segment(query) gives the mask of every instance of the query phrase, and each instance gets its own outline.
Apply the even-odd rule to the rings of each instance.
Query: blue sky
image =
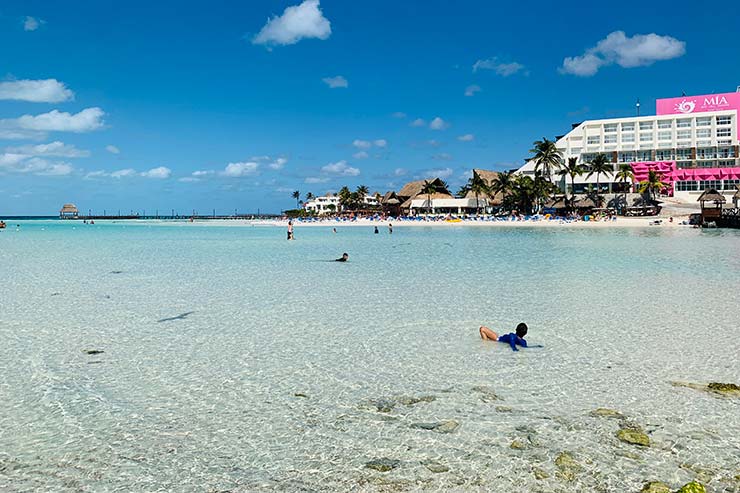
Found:
[[[645,112],[653,113],[655,98],[732,91],[740,84],[740,30],[732,20],[740,17],[740,5],[732,2],[710,8],[673,2],[577,5],[558,2],[408,1],[270,0],[190,2],[66,2],[5,0],[0,7],[0,214],[54,214],[64,202],[74,202],[85,211],[163,211],[276,212],[294,205],[292,190],[317,194],[362,184],[382,193],[413,179],[439,174],[457,188],[472,168],[505,169],[519,166],[535,139],[565,133],[574,121],[632,114],[638,96]]]

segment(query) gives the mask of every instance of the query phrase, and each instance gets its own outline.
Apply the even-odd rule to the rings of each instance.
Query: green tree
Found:
[[[562,167],[558,173],[562,177],[570,177],[571,183],[571,199],[569,199],[570,205],[572,208],[575,198],[575,186],[574,182],[576,177],[582,175],[585,171],[584,167],[578,164],[578,157],[569,157],[566,164]]]
[[[309,192],[307,192],[305,197],[305,201],[307,202],[313,200],[315,197],[313,193]]]
[[[474,194],[476,201],[476,214],[479,214],[480,210],[479,200],[479,196],[489,194],[490,190],[489,186],[484,179],[480,177],[477,173],[473,172],[473,176],[469,179],[468,184],[469,190]]]
[[[655,202],[656,198],[656,193],[661,190],[668,187],[669,185],[662,181],[662,174],[653,170],[649,170],[647,180],[640,182],[639,192],[642,194],[648,193],[653,201]]]
[[[346,185],[339,190],[338,195],[340,208],[343,210],[346,210],[350,208],[352,204],[352,193]]]
[[[634,174],[631,165],[627,163],[621,163],[615,177],[623,183],[622,188],[626,196],[628,188],[626,182],[634,180]]]
[[[364,205],[364,198],[368,195],[369,191],[368,186],[361,185],[356,188],[355,195],[356,204],[358,208],[362,208]]]
[[[427,195],[427,205],[430,211],[433,211],[432,200],[432,194],[436,193],[437,189],[433,181],[425,180],[422,188],[421,193]]]
[[[534,142],[534,148],[529,151],[534,154],[532,159],[535,164],[535,172],[541,172],[547,181],[552,182],[552,175],[558,171],[562,165],[562,153],[556,148],[556,142],[543,137],[542,140]]]
[[[300,207],[300,191],[297,190],[292,193],[292,196],[295,200],[296,198],[296,209],[299,209]]]
[[[504,172],[500,172],[492,182],[489,188],[490,197],[493,199],[497,193],[502,193],[504,206],[506,206],[510,195],[515,184],[517,178],[518,177],[509,171]]]
[[[596,184],[596,195],[600,195],[600,176],[603,174],[608,174],[613,172],[613,165],[608,159],[606,155],[602,153],[598,153],[593,159],[590,164],[590,171],[586,178],[589,178],[595,174],[597,179]]]

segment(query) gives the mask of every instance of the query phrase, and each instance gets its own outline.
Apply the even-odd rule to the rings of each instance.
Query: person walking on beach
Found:
[[[289,220],[288,224],[287,235],[287,240],[292,240],[294,239],[293,232],[293,225],[292,220]]]

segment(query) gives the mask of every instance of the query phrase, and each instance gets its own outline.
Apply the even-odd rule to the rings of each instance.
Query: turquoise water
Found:
[[[740,402],[670,385],[671,381],[740,383],[737,307],[740,303],[740,233],[686,229],[446,228],[400,227],[374,235],[371,228],[296,227],[296,242],[286,242],[284,228],[142,223],[95,224],[29,220],[0,232],[0,491],[429,491],[638,491],[645,480],[663,480],[676,487],[698,476],[717,491],[737,491],[740,457]],[[530,325],[529,341],[546,347],[514,353],[502,344],[481,342],[476,331],[481,323],[506,332],[522,320]],[[621,420],[589,416],[598,406],[616,409],[650,434],[651,448],[640,448],[615,439]],[[571,453],[580,466],[572,478],[559,474],[554,459],[563,451]],[[450,434],[414,428],[412,424],[449,420],[461,425]],[[364,466],[378,457],[398,460],[397,468],[383,474]],[[434,398],[411,405],[399,396]],[[431,461],[450,470],[435,474],[427,466]],[[349,263],[326,262],[347,251]],[[523,451],[509,448],[513,440],[523,442]],[[536,480],[534,467],[550,475]]]

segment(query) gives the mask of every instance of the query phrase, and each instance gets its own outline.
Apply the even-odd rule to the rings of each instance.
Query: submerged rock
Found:
[[[385,397],[372,400],[368,403],[372,406],[375,407],[378,412],[387,413],[392,412],[397,405],[404,405],[408,407],[424,402],[432,402],[436,400],[436,396],[430,395],[416,397],[412,396]]]
[[[400,465],[400,461],[394,459],[384,458],[377,458],[379,459],[374,459],[366,463],[364,467],[371,469],[381,472],[387,472],[398,467]]]
[[[615,410],[607,408],[598,408],[591,411],[590,415],[594,417],[620,418],[622,418],[625,416],[623,414]]]
[[[679,489],[676,493],[706,493],[705,487],[700,483],[695,481],[691,481]]]
[[[688,382],[680,382],[674,381],[670,384],[675,387],[683,387],[706,392],[717,396],[730,397],[740,397],[740,386],[730,383],[711,382],[708,384],[700,384]]]
[[[444,473],[450,471],[449,467],[445,465],[435,461],[423,461],[422,464],[430,471],[434,473]]]
[[[559,453],[555,460],[555,464],[558,469],[556,476],[560,479],[568,481],[574,481],[578,472],[582,471],[582,467],[573,457],[569,452],[566,451]]]
[[[658,481],[651,481],[646,483],[640,491],[642,493],[672,493],[668,485],[662,482]]]
[[[550,477],[549,473],[548,473],[542,469],[537,467],[533,467],[532,471],[534,475],[537,480],[541,480],[546,479]]]
[[[495,409],[496,412],[505,413],[509,413],[513,412],[513,408],[508,406],[496,406]]]
[[[526,448],[526,445],[522,442],[518,440],[513,440],[510,445],[509,448],[516,450],[522,450]]]
[[[445,421],[426,423],[414,423],[410,426],[416,429],[420,429],[432,431],[439,433],[451,433],[455,431],[460,425],[457,421],[451,420],[445,420]]]
[[[617,431],[616,436],[620,441],[631,444],[646,447],[650,446],[650,440],[647,434],[640,430],[629,428],[624,428]]]
[[[491,402],[501,400],[495,392],[492,387],[482,385],[480,386],[476,386],[472,387],[472,391],[482,394],[481,399],[484,402]]]
[[[424,396],[417,397],[409,396],[401,396],[394,399],[399,404],[408,406],[412,406],[419,403],[426,402],[432,402],[436,400],[436,396],[432,395],[428,395]]]

